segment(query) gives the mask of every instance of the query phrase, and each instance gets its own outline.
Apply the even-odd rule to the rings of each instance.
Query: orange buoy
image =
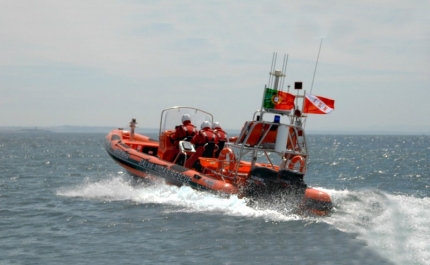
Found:
[[[224,163],[228,157],[229,162],[228,166],[228,170],[231,171],[233,171],[236,167],[236,158],[234,153],[231,148],[226,147],[228,148],[223,148],[220,153],[218,159],[218,171],[222,171],[224,168]]]
[[[288,166],[289,169],[292,170],[294,169],[296,163],[299,162],[300,162],[300,165],[299,172],[304,173],[305,163],[305,161],[303,157],[299,155],[295,155],[291,160]]]

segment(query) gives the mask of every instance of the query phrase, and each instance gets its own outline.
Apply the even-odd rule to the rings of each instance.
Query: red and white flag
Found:
[[[303,109],[303,113],[316,114],[328,114],[334,110],[334,102],[336,102],[332,99],[327,98],[319,96],[312,95],[310,94],[306,94]]]

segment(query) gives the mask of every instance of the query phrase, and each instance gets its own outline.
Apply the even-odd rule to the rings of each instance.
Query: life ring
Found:
[[[218,171],[222,171],[224,169],[224,165],[228,155],[229,162],[228,163],[228,170],[231,171],[235,170],[236,166],[236,158],[234,153],[231,148],[227,148],[229,147],[222,149],[218,157]]]
[[[300,162],[300,167],[299,172],[304,173],[305,161],[303,157],[299,155],[297,155],[293,157],[288,165],[288,168],[291,170],[293,170],[297,162]]]

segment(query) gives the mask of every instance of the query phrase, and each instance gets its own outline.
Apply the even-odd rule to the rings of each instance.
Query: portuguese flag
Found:
[[[269,88],[266,88],[266,89],[263,101],[263,108],[268,109],[272,109],[277,110],[286,111],[290,110],[294,108],[294,104],[295,96],[292,94],[285,92]]]

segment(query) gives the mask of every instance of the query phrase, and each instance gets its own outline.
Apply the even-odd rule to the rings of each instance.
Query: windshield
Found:
[[[160,135],[167,130],[174,130],[176,126],[181,125],[182,123],[182,118],[183,114],[189,114],[191,117],[191,123],[196,126],[197,129],[200,129],[200,125],[205,121],[209,121],[212,125],[213,121],[213,115],[205,111],[190,107],[173,107],[168,109],[164,109],[161,115],[160,126]]]

